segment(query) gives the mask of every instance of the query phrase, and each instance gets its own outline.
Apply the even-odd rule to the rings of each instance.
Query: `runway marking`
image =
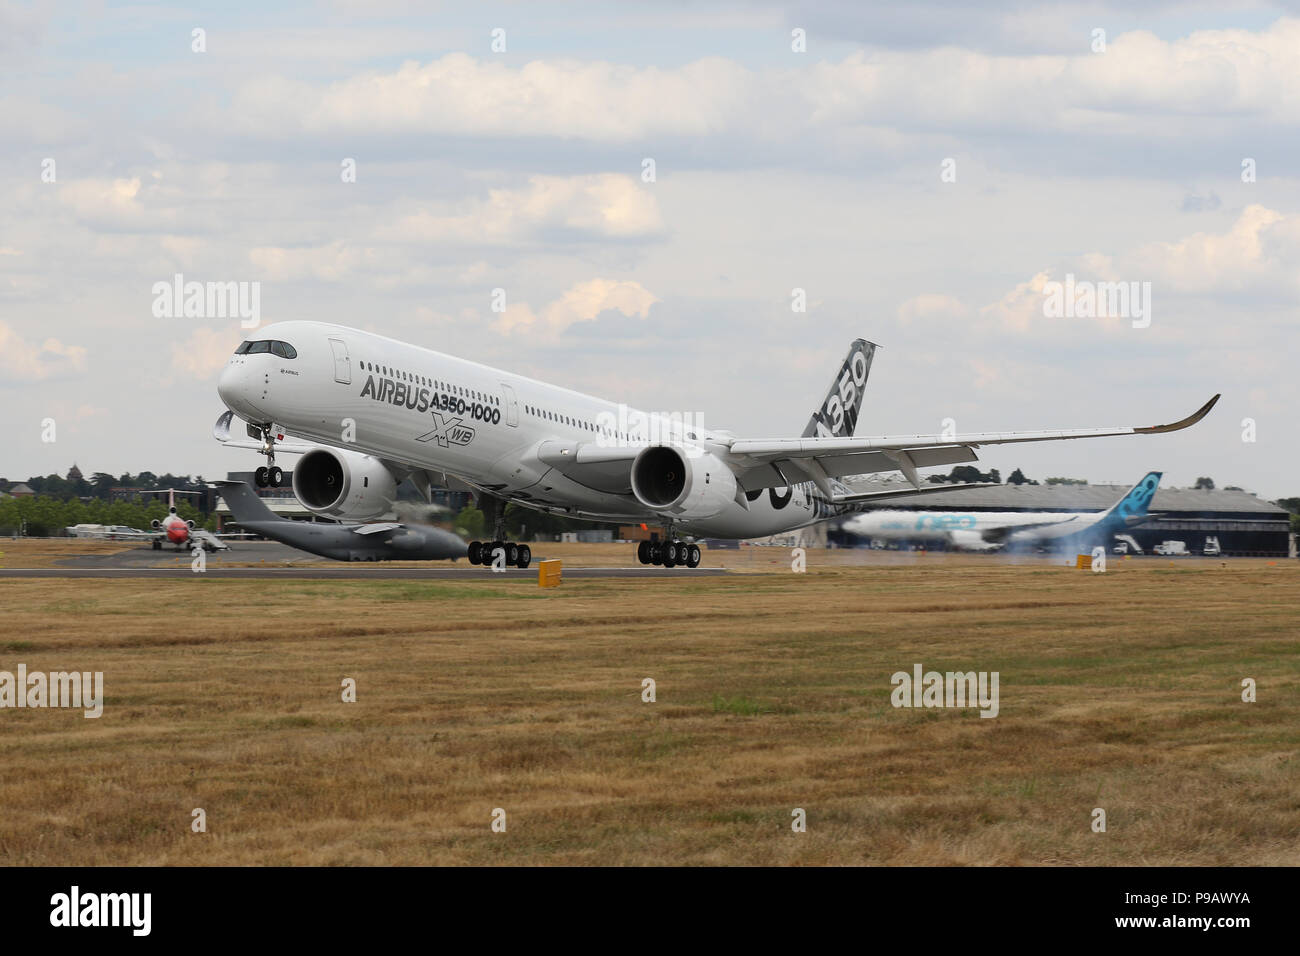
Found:
[[[105,568],[72,567],[21,569],[0,569],[0,579],[47,578],[140,578],[154,576],[179,578],[225,577],[262,578],[266,577],[335,578],[425,579],[470,578],[488,580],[499,577],[535,579],[536,572],[531,569],[509,569],[499,572],[478,568],[375,568],[361,567],[319,568],[305,567],[301,568],[211,567],[206,572],[196,573],[187,568],[127,567]],[[717,576],[730,574],[726,568],[702,568],[612,567],[608,568],[565,568],[565,577],[584,578]]]

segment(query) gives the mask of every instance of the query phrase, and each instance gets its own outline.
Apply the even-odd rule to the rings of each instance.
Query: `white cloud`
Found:
[[[282,77],[251,78],[235,94],[231,110],[242,126],[264,133],[327,132],[344,129],[362,132],[437,132],[515,137],[558,135],[606,141],[625,141],[662,133],[707,134],[728,126],[733,116],[743,113],[741,99],[752,93],[751,73],[736,63],[720,58],[707,58],[674,69],[640,68],[598,61],[534,61],[514,69],[498,61],[455,52],[422,65],[411,60],[392,73],[366,73],[321,89]]]
[[[1294,70],[1294,50],[1300,46],[1300,19],[1281,18],[1264,30],[1204,30],[1170,41],[1140,30],[1115,36],[1104,53],[1092,53],[1082,39],[1078,55],[1000,55],[956,48],[852,53],[838,62],[814,61],[805,67],[752,70],[728,58],[708,57],[668,69],[566,59],[536,60],[515,68],[492,58],[453,53],[424,64],[409,61],[393,72],[361,74],[323,88],[283,77],[250,77],[234,95],[230,119],[244,130],[274,137],[340,133],[428,134],[520,138],[553,137],[622,143],[666,136],[787,139],[801,130],[862,125],[948,133],[958,128],[1076,131],[1103,135],[1158,134],[1160,117],[1231,117],[1278,122],[1300,119],[1300,71]]]
[[[59,377],[70,372],[83,372],[86,368],[87,349],[79,346],[67,345],[55,338],[47,338],[39,346],[23,338],[8,324],[0,321],[0,368],[6,377],[21,381],[38,381]]]
[[[980,310],[980,314],[1017,333],[1054,326],[1078,325],[1079,319],[1047,318],[1043,309],[1047,282],[1063,280],[1066,274],[1073,274],[1076,281],[1136,283],[1151,283],[1152,299],[1193,295],[1220,295],[1264,293],[1293,299],[1300,291],[1300,215],[1287,215],[1260,205],[1250,205],[1223,233],[1197,232],[1177,241],[1148,243],[1127,254],[1087,253],[1052,269],[1044,269]],[[1114,320],[1096,319],[1098,326],[1114,329],[1125,325]]]
[[[174,380],[178,374],[204,380],[211,378],[223,367],[243,337],[243,333],[236,327],[215,329],[200,327],[195,329],[185,341],[171,344],[171,360],[168,366],[170,374],[169,380]]]
[[[505,244],[533,237],[544,230],[563,229],[603,238],[628,238],[654,236],[665,228],[654,196],[631,177],[607,173],[572,177],[532,176],[524,189],[491,189],[486,199],[473,199],[457,212],[430,205],[398,220],[392,227],[379,230],[378,237],[391,240],[480,244]]]
[[[1127,271],[1137,278],[1160,280],[1180,292],[1217,292],[1258,289],[1263,285],[1295,291],[1296,276],[1300,273],[1300,216],[1289,216],[1257,204],[1246,208],[1227,232],[1219,234],[1199,232],[1174,243],[1155,243],[1137,250],[1130,259],[1112,266],[1112,270]]]
[[[918,319],[932,319],[949,320],[965,318],[969,313],[969,309],[958,299],[948,294],[925,293],[913,297],[902,303],[898,310],[898,320],[903,324],[909,324]]]
[[[660,300],[637,282],[597,278],[574,285],[537,314],[525,303],[514,305],[509,303],[495,326],[499,332],[516,334],[523,333],[550,336],[557,335],[576,323],[595,320],[605,310],[615,310],[626,316],[646,319],[652,305]]]

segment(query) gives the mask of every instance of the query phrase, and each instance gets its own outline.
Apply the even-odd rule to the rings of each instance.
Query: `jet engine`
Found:
[[[322,447],[311,450],[302,456],[292,473],[292,490],[304,507],[316,514],[332,518],[364,521],[379,517],[391,511],[396,494],[397,481],[389,469],[376,458],[355,452]]]
[[[969,530],[953,530],[948,532],[949,539],[952,545],[963,550],[972,551],[990,551],[999,549],[1002,545],[1001,541],[987,541],[980,532]]]
[[[737,489],[735,475],[727,465],[712,453],[679,445],[650,445],[640,451],[633,463],[631,473],[632,490],[639,502],[648,508],[683,521],[708,518],[718,515],[734,500]]]

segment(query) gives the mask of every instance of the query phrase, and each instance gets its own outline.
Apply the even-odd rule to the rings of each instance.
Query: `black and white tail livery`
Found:
[[[855,431],[866,383],[876,348],[875,344],[860,338],[854,340],[822,404],[813,413],[801,436],[805,438],[818,437],[852,437]]]

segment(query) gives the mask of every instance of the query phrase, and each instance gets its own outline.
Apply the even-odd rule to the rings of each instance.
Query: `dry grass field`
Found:
[[[990,556],[918,559],[811,551],[806,575],[769,555],[748,556],[753,572],[721,578],[571,580],[555,591],[483,575],[455,582],[0,580],[0,670],[103,670],[107,702],[98,721],[67,710],[0,709],[0,864],[1300,864],[1300,572],[1295,561],[1126,561],[1100,576],[1040,561],[1017,566]],[[981,720],[976,710],[894,709],[889,675],[919,663],[927,669],[999,671],[1000,716]],[[1090,831],[1092,808],[1106,808],[1108,833]],[[1242,678],[1258,681],[1258,703],[1241,702]],[[206,810],[208,833],[191,833],[191,809]],[[806,809],[807,833],[791,832],[791,809]],[[343,678],[357,680],[357,703],[341,702]],[[644,677],[657,681],[657,702],[641,701]],[[491,832],[491,812],[506,810],[506,833]]]

